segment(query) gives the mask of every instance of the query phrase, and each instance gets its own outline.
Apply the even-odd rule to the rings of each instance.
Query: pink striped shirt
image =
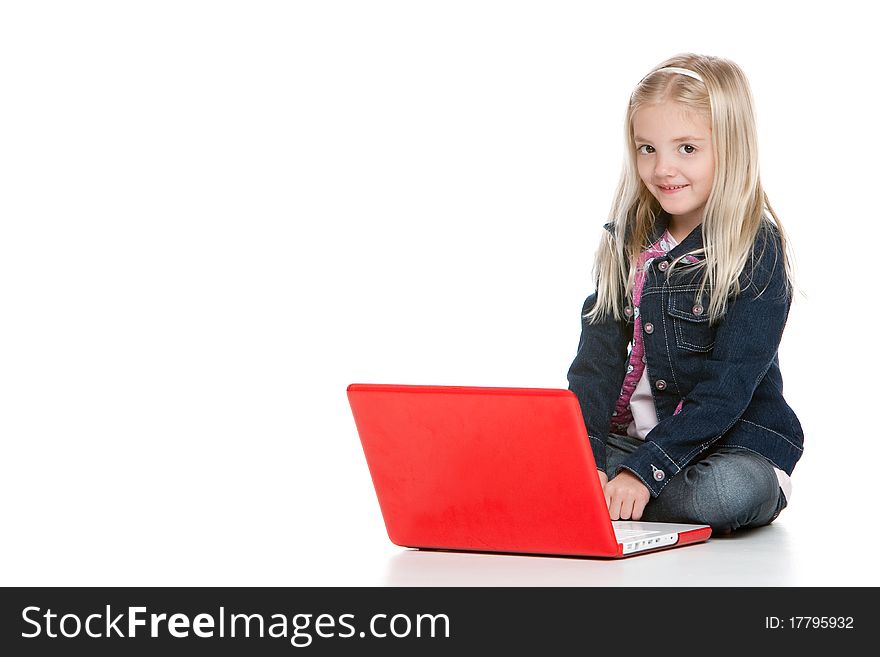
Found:
[[[653,260],[668,253],[677,243],[667,229],[657,241],[646,249],[639,257],[634,278],[633,297],[633,305],[631,309],[634,319],[633,341],[623,385],[611,419],[611,431],[619,434],[628,430],[634,419],[630,403],[645,370],[646,360],[642,335],[639,308],[646,272]],[[687,256],[683,259],[687,262],[697,261],[691,256]],[[678,414],[682,405],[681,400],[673,414]],[[657,423],[655,410],[653,424]]]

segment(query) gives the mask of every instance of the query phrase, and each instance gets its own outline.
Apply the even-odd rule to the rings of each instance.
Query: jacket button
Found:
[[[631,306],[626,306],[623,311],[626,316],[629,317],[633,314],[633,310]]]
[[[654,471],[653,476],[656,481],[661,481],[665,478],[665,474],[663,470],[658,469]]]
[[[666,260],[659,262],[658,267],[659,271],[665,271],[669,268],[669,264]]]
[[[655,387],[659,390],[665,390],[667,386],[665,380],[659,379],[655,382]]]
[[[692,311],[694,315],[700,315],[702,314],[704,309],[702,305],[698,304],[697,304],[693,306]]]
[[[644,331],[649,334],[653,333],[654,329],[653,324],[651,323],[646,323],[644,326]]]

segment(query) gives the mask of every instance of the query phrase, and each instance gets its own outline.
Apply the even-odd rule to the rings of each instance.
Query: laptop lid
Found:
[[[622,549],[614,535],[577,399],[571,391],[560,389],[469,387],[375,384],[350,384],[347,394],[390,540],[397,545],[409,547],[585,556],[621,556]]]

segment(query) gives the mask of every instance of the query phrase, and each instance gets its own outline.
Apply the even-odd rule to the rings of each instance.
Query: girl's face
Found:
[[[633,115],[633,125],[636,147],[636,158],[639,174],[643,182],[665,210],[679,222],[689,226],[696,226],[702,219],[702,215],[712,187],[714,175],[714,159],[711,140],[711,128],[708,120],[698,115],[688,115],[681,105],[669,101],[658,105],[644,106]],[[676,191],[667,188],[684,186]]]

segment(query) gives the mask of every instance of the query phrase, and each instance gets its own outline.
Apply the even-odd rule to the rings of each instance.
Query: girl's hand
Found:
[[[622,471],[603,487],[611,519],[616,520],[640,520],[645,507],[650,500],[650,491],[637,476],[626,470]]]
[[[608,478],[606,473],[600,470],[597,470],[601,486],[603,490],[603,492],[605,488],[608,483]]]

